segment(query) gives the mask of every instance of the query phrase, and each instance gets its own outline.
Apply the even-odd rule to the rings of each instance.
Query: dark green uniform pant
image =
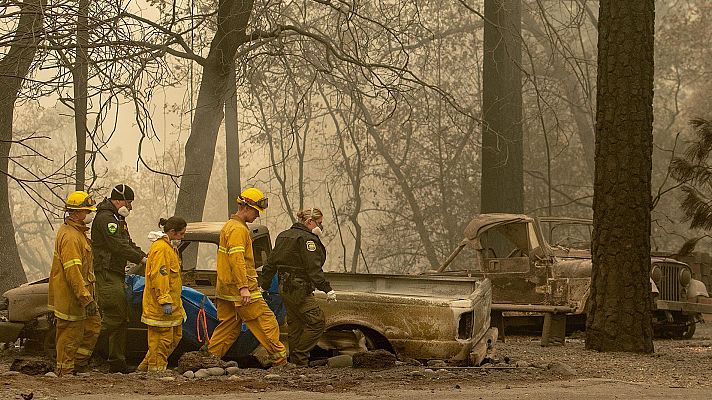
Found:
[[[289,354],[289,361],[300,366],[308,365],[310,351],[315,347],[321,336],[324,331],[325,325],[325,319],[323,311],[320,308],[312,293],[305,294],[303,290],[298,289],[291,291],[282,291],[281,293],[287,313]]]
[[[95,271],[96,277],[96,290],[98,297],[98,302],[102,317],[102,325],[100,339],[101,342],[108,342],[108,361],[111,372],[125,372],[127,367],[126,364],[126,344],[128,313],[128,304],[126,298],[125,290],[124,275],[117,273],[104,270]]]

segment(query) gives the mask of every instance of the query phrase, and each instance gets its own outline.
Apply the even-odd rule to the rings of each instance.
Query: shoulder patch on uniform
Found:
[[[118,225],[115,223],[109,223],[107,226],[107,227],[109,234],[113,234],[112,235],[116,233],[118,229]]]
[[[166,276],[168,275],[168,271],[166,266],[164,265],[159,268],[160,275]]]
[[[316,250],[316,245],[314,241],[310,240],[309,240],[307,241],[306,242],[306,249],[311,252],[312,252]]]

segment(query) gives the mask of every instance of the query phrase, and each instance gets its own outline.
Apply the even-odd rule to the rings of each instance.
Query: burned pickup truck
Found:
[[[316,291],[315,295],[325,313],[326,330],[317,346],[317,351],[327,355],[366,350],[385,349],[399,356],[421,360],[438,359],[460,365],[478,365],[486,358],[497,338],[497,330],[490,327],[490,309],[492,294],[492,283],[486,278],[451,276],[418,276],[327,272],[326,277],[339,295],[338,301],[327,303],[324,293]],[[192,251],[191,246],[198,247],[198,261],[193,265],[189,262],[184,263],[184,285],[192,287],[210,296],[214,295],[216,276],[214,263],[201,261],[216,254],[222,223],[190,223],[181,247],[184,253]],[[261,265],[271,248],[268,235],[260,235],[255,231],[253,237],[257,264]]]
[[[497,329],[490,328],[491,282],[485,278],[458,276],[416,276],[338,273],[331,272],[326,274],[333,288],[339,292],[339,301],[327,304],[324,293],[315,293],[326,315],[326,331],[312,355],[322,356],[376,349],[385,349],[401,357],[423,360],[438,359],[456,365],[479,365],[492,350],[497,338]],[[47,308],[47,284],[42,282],[23,286],[6,292],[4,300],[10,319],[0,323],[0,341],[14,341],[19,337],[43,344],[50,352],[53,341],[52,319]],[[214,296],[216,275],[215,260],[222,223],[189,223],[180,249],[183,261],[183,285],[189,289],[205,295],[208,299]],[[140,301],[131,301],[132,292],[126,292],[132,306],[129,339],[136,351],[145,351],[146,329],[140,321]],[[250,224],[256,263],[259,267],[272,249],[268,229],[261,225]],[[255,340],[241,345],[233,354],[243,357],[247,351],[259,360],[261,351]],[[209,335],[218,323],[212,304],[203,304],[207,317],[206,325]],[[283,314],[277,292],[264,294],[268,303],[278,317]],[[196,335],[185,335],[180,348],[184,350],[197,349],[201,344],[186,341]],[[189,314],[183,330],[195,330],[196,316]]]
[[[515,319],[506,317],[544,315],[542,344],[562,340],[567,319],[584,323],[589,294],[592,263],[590,250],[592,221],[588,219],[546,217],[536,218],[514,214],[480,214],[471,221],[465,231],[465,238],[436,273],[441,274],[488,277],[493,283],[493,323],[504,330],[504,319],[516,324]],[[702,321],[701,314],[712,312],[712,305],[708,302],[709,295],[704,284],[693,278],[692,270],[688,265],[670,258],[652,257],[651,262],[651,298],[655,306],[653,318],[655,332],[659,335],[680,338],[690,338],[694,335],[696,323]]]

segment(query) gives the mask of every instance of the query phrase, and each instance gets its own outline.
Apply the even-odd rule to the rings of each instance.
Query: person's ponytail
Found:
[[[178,232],[184,229],[187,225],[185,219],[179,216],[173,216],[167,219],[161,217],[158,224],[161,229],[166,233],[172,230]]]

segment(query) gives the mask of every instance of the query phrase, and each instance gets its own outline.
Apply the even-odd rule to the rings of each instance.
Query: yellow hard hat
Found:
[[[70,193],[65,202],[65,210],[81,210],[96,211],[95,202],[87,192],[81,191],[77,191]]]
[[[258,189],[254,188],[249,188],[244,190],[236,200],[239,204],[243,204],[251,207],[255,209],[260,212],[264,212],[268,205],[268,199],[263,192]]]

